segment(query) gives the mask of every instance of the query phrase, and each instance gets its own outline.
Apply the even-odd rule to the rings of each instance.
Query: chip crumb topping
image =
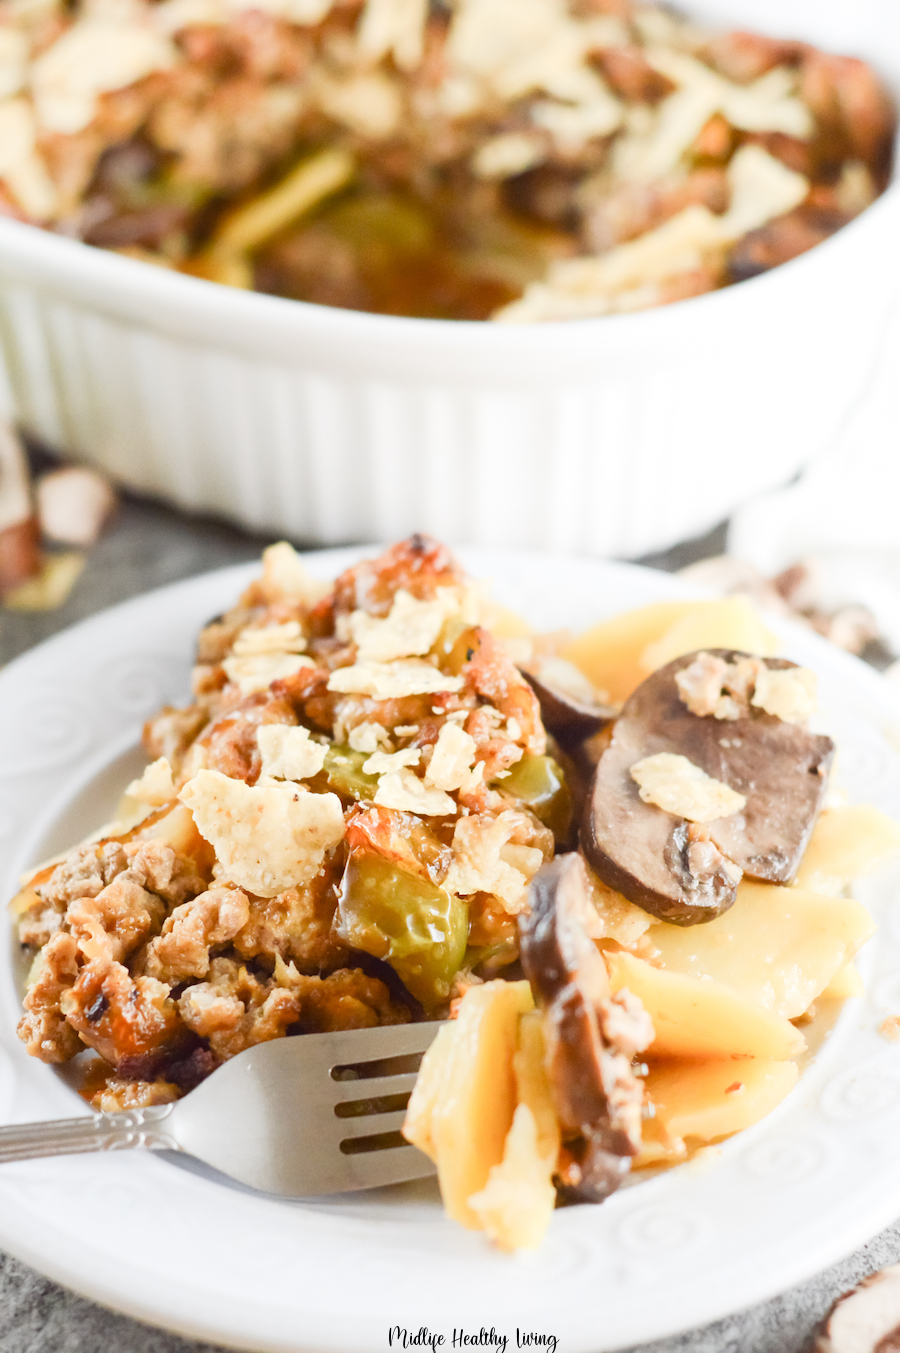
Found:
[[[323,768],[328,747],[311,739],[309,731],[305,728],[278,724],[265,724],[257,729],[257,742],[262,756],[261,779],[300,781],[317,775]]]
[[[307,571],[299,555],[288,542],[278,542],[263,551],[263,577],[261,581],[261,588],[270,601],[288,600],[298,602],[307,607],[312,607],[330,592],[331,584],[312,577]]]
[[[417,814],[427,817],[454,816],[457,812],[457,804],[450,796],[440,789],[428,786],[408,767],[402,767],[398,770],[381,775],[373,802],[379,806]]]
[[[376,722],[363,722],[350,730],[348,734],[348,742],[351,749],[358,752],[373,753],[380,749],[388,751],[392,749],[392,744],[390,736],[384,726]],[[398,728],[393,731],[402,735],[406,730]]]
[[[434,599],[425,601],[417,599],[404,589],[399,589],[394,598],[389,615],[380,619],[358,609],[348,617],[349,635],[357,646],[357,662],[388,663],[396,659],[426,656],[434,645],[447,618],[459,610],[459,600],[455,590],[448,588],[438,588]]]
[[[153,807],[160,807],[173,800],[176,796],[176,792],[171,765],[166,757],[162,756],[147,766],[140,778],[132,781],[125,790],[125,797]]]
[[[454,722],[447,722],[442,727],[427,768],[425,778],[429,784],[446,791],[460,790],[471,783],[473,766],[477,753],[477,745],[474,738]]]
[[[417,748],[410,748],[391,753],[379,751],[372,754],[363,765],[364,774],[375,775],[394,774],[404,767],[412,767],[418,765],[421,759],[421,751]]]
[[[305,651],[307,644],[300,623],[294,619],[283,623],[257,627],[249,626],[238,633],[233,645],[233,654],[237,656],[247,656],[274,653],[299,653]]]
[[[804,725],[817,708],[817,675],[809,668],[797,667],[782,669],[772,669],[765,666],[758,675],[751,703],[785,722]]]
[[[274,897],[286,889],[307,883],[319,872],[327,852],[337,846],[344,836],[344,818],[340,800],[334,793],[314,794],[288,783],[253,787],[216,771],[203,769],[183,786],[178,798],[189,808],[199,832],[213,847],[228,879],[258,897]]]
[[[335,669],[329,677],[328,690],[340,693],[366,695],[382,700],[395,699],[414,695],[458,692],[464,684],[463,678],[445,675],[428,662],[407,659],[388,663],[365,661]]]
[[[543,852],[533,847],[515,847],[511,840],[521,824],[521,813],[507,809],[494,818],[484,814],[473,814],[459,820],[454,830],[453,843],[453,859],[444,883],[448,890],[464,897],[481,892],[493,894],[500,899],[506,911],[514,916],[527,905],[527,884],[543,862]]]
[[[273,681],[291,676],[304,667],[311,667],[315,665],[312,659],[302,654],[277,652],[260,652],[223,659],[222,665],[229,680],[237,686],[243,696],[267,690]]]
[[[631,779],[638,785],[641,799],[674,815],[696,823],[705,823],[731,816],[741,811],[746,804],[746,798],[722,782],[713,778],[683,755],[670,753],[659,753],[642,759],[630,767]]]
[[[732,662],[707,652],[699,652],[691,663],[675,674],[675,681],[681,699],[691,712],[701,717],[712,716],[720,720],[733,721],[749,715],[751,705],[786,722],[803,725],[816,710],[816,675],[810,669],[799,667],[771,668],[760,658],[742,657]]]

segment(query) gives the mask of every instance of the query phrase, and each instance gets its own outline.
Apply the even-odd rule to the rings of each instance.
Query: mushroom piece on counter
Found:
[[[687,926],[713,919],[733,905],[741,875],[772,883],[789,883],[796,872],[822,804],[835,747],[830,739],[807,731],[803,721],[811,706],[811,674],[787,661],[719,649],[682,656],[648,677],[626,702],[596,772],[582,823],[582,846],[589,863],[604,883],[661,920]]]
[[[589,937],[584,923],[594,906],[582,857],[572,853],[560,856],[537,872],[530,889],[530,909],[519,917],[521,962],[544,1018],[548,1073],[569,1162],[561,1172],[561,1192],[572,1201],[600,1202],[620,1185],[640,1147],[644,1087],[632,1070],[631,1058],[652,1042],[653,1027],[641,1003],[625,991],[613,997],[604,961]]]
[[[815,1345],[815,1353],[892,1353],[900,1348],[900,1263],[871,1275],[857,1287],[839,1299],[832,1310]]]

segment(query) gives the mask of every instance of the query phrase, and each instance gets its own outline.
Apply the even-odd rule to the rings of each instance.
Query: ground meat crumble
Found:
[[[346,571],[330,589],[308,576],[290,546],[278,545],[265,552],[263,571],[230,612],[211,621],[199,638],[192,705],[164,710],[147,724],[144,741],[154,771],[132,785],[106,837],[76,847],[61,861],[38,870],[11,904],[21,944],[33,957],[19,1033],[31,1054],[54,1064],[93,1049],[83,1091],[94,1107],[111,1110],[168,1102],[191,1088],[221,1062],[261,1042],[288,1035],[377,1026],[444,1014],[461,985],[516,961],[516,916],[535,870],[555,852],[554,836],[537,807],[517,795],[512,773],[546,756],[546,738],[536,698],[488,627],[485,604],[443,545],[418,535]],[[415,920],[406,935],[425,934],[429,955],[406,954],[392,918],[398,895]],[[201,832],[212,801],[236,849],[219,857]],[[271,724],[298,732],[277,742],[300,759],[261,752],[259,731]],[[273,878],[272,896],[256,896],[241,873],[241,850],[254,854],[254,877]],[[296,858],[309,862],[300,880],[283,878],[285,833],[295,832]],[[158,785],[177,797],[160,805]],[[309,814],[314,794],[323,812]]]

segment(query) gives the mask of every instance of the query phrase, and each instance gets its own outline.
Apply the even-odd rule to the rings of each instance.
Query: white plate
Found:
[[[766,1298],[832,1263],[893,1219],[900,1210],[900,1049],[876,1034],[883,1015],[900,1012],[900,905],[897,872],[860,891],[880,925],[862,960],[869,997],[848,1003],[837,1027],[793,1094],[766,1121],[691,1164],[624,1190],[602,1206],[560,1210],[539,1255],[509,1259],[443,1218],[432,1184],[305,1204],[285,1203],[222,1184],[199,1168],[142,1153],[27,1163],[0,1168],[0,1246],[79,1292],[142,1319],[229,1346],[258,1350],[383,1353],[391,1327],[443,1335],[449,1350],[454,1330],[495,1332],[517,1348],[516,1332],[555,1335],[563,1353],[597,1353],[679,1332]],[[0,862],[6,895],[12,895],[18,871],[102,821],[133,766],[140,723],[163,702],[185,700],[193,639],[200,624],[229,605],[255,568],[241,566],[170,587],[102,614],[41,646],[0,673]],[[876,674],[805,631],[785,626],[786,652],[819,671],[823,707],[840,747],[840,775],[854,800],[868,799],[900,818],[900,770],[890,695]],[[462,555],[473,574],[494,579],[498,596],[542,627],[578,626],[635,605],[685,593],[672,578],[627,566],[473,550]],[[80,1106],[59,1074],[28,1057],[13,1035],[18,1009],[13,944],[8,945],[0,985],[0,1122],[70,1115]],[[314,572],[330,577],[359,552],[335,551],[309,556]]]

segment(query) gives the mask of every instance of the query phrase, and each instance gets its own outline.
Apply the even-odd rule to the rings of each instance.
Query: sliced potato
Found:
[[[211,865],[213,858],[212,849],[200,834],[196,827],[190,810],[182,804],[176,804],[171,810],[154,819],[146,828],[141,828],[132,835],[131,839],[150,839],[163,841],[178,853],[194,859],[202,869],[205,863]]]
[[[723,599],[693,603],[689,610],[675,619],[666,632],[647,646],[638,660],[645,676],[678,657],[702,649],[718,648],[733,649],[761,656],[771,656],[777,651],[777,639],[764,625],[753,603],[745,596],[731,596]]]
[[[746,999],[788,1020],[801,1015],[870,936],[875,926],[870,913],[855,900],[823,896],[797,888],[744,881],[740,884],[734,906],[718,918],[699,926],[680,927],[665,923],[653,924],[646,937],[658,952],[657,960],[666,970],[723,983]]]
[[[516,613],[498,603],[490,602],[488,608],[488,613],[485,619],[486,626],[497,639],[517,639],[528,638],[534,634],[533,628],[522,618]]]
[[[529,983],[497,980],[469,989],[460,1005],[455,1032],[449,1043],[442,1081],[431,1119],[431,1133],[443,1201],[449,1216],[471,1229],[479,1229],[480,1221],[467,1200],[485,1187],[491,1168],[500,1163],[516,1106],[517,1092],[513,1065],[519,1016],[534,1007]]]
[[[423,1058],[408,1105],[402,1131],[405,1138],[436,1162],[436,1148],[433,1132],[433,1118],[445,1079],[452,1041],[457,1029],[457,1021],[448,1021],[439,1031]]]
[[[844,963],[821,994],[825,998],[844,1000],[853,997],[858,997],[864,995],[865,991],[863,980],[855,964],[851,963]]]
[[[556,1195],[553,1179],[560,1147],[560,1133],[545,1067],[545,1047],[541,1015],[536,1011],[520,1016],[514,1066],[518,1102],[511,1127],[505,1141],[502,1162],[491,1169],[485,1187],[467,1201],[486,1233],[502,1250],[535,1249],[541,1243],[553,1213]]]
[[[859,804],[824,811],[818,820],[794,882],[794,886],[834,895],[843,890],[849,882],[879,867],[900,850],[900,825],[872,805]]]
[[[537,1123],[528,1105],[520,1104],[515,1109],[513,1122],[505,1141],[502,1161],[490,1169],[486,1185],[468,1200],[470,1210],[477,1217],[479,1226],[501,1250],[537,1249],[546,1233],[555,1205],[556,1192],[552,1180],[553,1163],[549,1169],[539,1147]]]
[[[44,905],[40,897],[31,886],[25,885],[12,899],[8,904],[8,910],[14,921],[20,920],[30,910],[38,911]]]
[[[793,1061],[758,1058],[735,1060],[727,1058],[704,1061],[671,1061],[652,1065],[646,1082],[647,1094],[655,1112],[647,1125],[648,1144],[658,1140],[678,1154],[677,1142],[692,1139],[708,1143],[750,1126],[769,1114],[793,1088],[798,1078],[798,1068]]]
[[[516,1052],[514,1056],[514,1070],[518,1103],[526,1105],[532,1113],[536,1122],[538,1148],[543,1159],[549,1162],[551,1172],[555,1168],[560,1147],[560,1130],[546,1066],[546,1045],[543,1028],[543,1018],[539,1011],[532,1011],[521,1016],[518,1025]]]
[[[677,619],[693,608],[694,602],[666,602],[651,605],[628,612],[593,626],[560,650],[560,656],[577,666],[598,690],[606,692],[612,702],[624,701],[648,674],[640,665],[640,658],[649,645],[666,633]]]
[[[786,1020],[720,982],[660,969],[625,952],[606,954],[613,992],[626,988],[641,1000],[654,1026],[655,1036],[649,1051],[651,1056],[705,1058],[733,1055],[785,1059],[798,1055],[806,1047],[802,1035]]]

